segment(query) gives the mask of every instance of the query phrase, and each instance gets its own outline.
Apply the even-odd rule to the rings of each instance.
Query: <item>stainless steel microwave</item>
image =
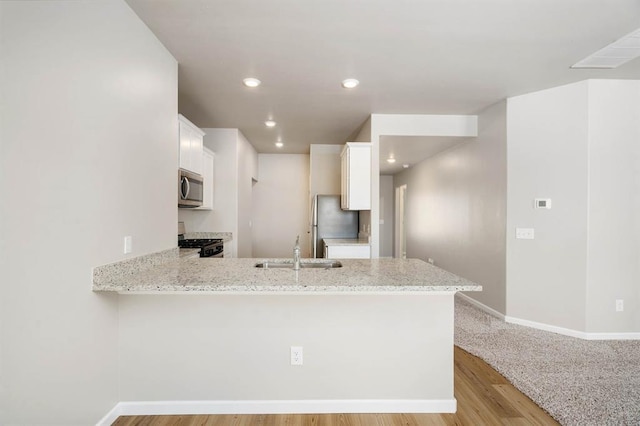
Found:
[[[179,168],[178,195],[178,207],[183,208],[193,208],[202,206],[203,200],[203,178],[199,175]]]

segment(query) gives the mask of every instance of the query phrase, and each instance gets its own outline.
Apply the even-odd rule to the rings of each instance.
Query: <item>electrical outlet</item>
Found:
[[[624,311],[624,301],[623,299],[620,299],[616,300],[616,310],[617,312],[621,312]]]
[[[516,228],[516,239],[534,239],[535,237],[534,229],[532,228]]]
[[[125,236],[124,239],[124,254],[127,254],[132,252],[132,237],[130,236]]]
[[[291,361],[291,365],[303,365],[303,347],[292,346],[290,349],[291,349],[290,355]]]

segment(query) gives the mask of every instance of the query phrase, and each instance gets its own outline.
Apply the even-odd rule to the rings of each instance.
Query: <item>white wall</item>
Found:
[[[591,80],[588,86],[589,110],[589,219],[588,237],[586,329],[590,332],[640,332],[640,81]],[[625,311],[614,312],[615,299],[624,299]]]
[[[1,292],[0,424],[50,424],[83,425],[94,424],[118,402],[118,297],[96,294],[91,291],[92,268],[109,262],[175,247],[177,170],[177,64],[173,58],[123,1],[87,2],[35,1],[0,3],[0,38],[2,45],[0,116],[0,178]],[[133,254],[122,255],[124,235],[133,235]]]
[[[344,145],[318,144],[311,144],[310,149],[310,161],[309,182],[310,201],[316,194],[323,194],[328,195],[341,193],[341,159],[340,155]]]
[[[380,257],[393,257],[394,243],[394,214],[395,194],[393,182],[394,180],[393,176],[381,175],[380,180],[379,194],[380,202]]]
[[[508,99],[508,174],[507,197],[508,201],[507,236],[507,315],[575,330],[585,331],[586,274],[587,251],[588,165],[587,139],[588,135],[587,81]],[[515,240],[515,227],[535,228],[535,240]],[[552,210],[533,209],[535,197],[552,199]]]
[[[174,400],[423,399],[453,399],[453,323],[442,318],[453,318],[453,295],[402,296],[322,295],[258,295],[244,296],[234,295],[146,296],[126,295],[121,299],[122,399],[133,401]],[[290,346],[302,346],[304,350],[304,365],[291,367],[290,363]]]
[[[238,257],[244,257],[249,258],[253,257],[252,249],[253,245],[252,228],[253,209],[252,204],[252,194],[254,182],[258,180],[258,163],[257,152],[242,133],[238,131],[238,228],[238,233],[234,237],[237,247]]]
[[[639,289],[640,273],[640,220],[637,214],[640,203],[640,148],[637,143],[640,138],[640,81],[595,80],[586,81],[509,99],[509,184],[507,264],[508,299],[507,312],[512,317],[590,333],[606,332],[615,333],[640,331]],[[535,228],[535,240],[514,240],[512,231],[517,226]],[[532,207],[535,197],[552,198],[552,210],[537,210]],[[625,300],[625,312],[615,312],[615,299]]]
[[[494,105],[481,112],[478,118],[478,136],[426,160],[394,176],[394,188],[407,184],[406,232],[407,236],[407,257],[425,259],[432,258],[437,266],[477,282],[483,286],[483,291],[470,295],[486,305],[500,312],[505,312],[505,252],[506,192],[506,106],[504,102]]]
[[[291,258],[296,237],[300,235],[301,256],[310,257],[309,215],[310,207],[308,203],[309,185],[309,155],[297,154],[258,154],[259,168],[259,180],[253,187],[253,256],[261,258]]]

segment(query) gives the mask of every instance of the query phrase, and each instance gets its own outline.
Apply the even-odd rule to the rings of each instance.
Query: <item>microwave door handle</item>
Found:
[[[189,181],[187,177],[183,177],[182,179],[180,191],[182,199],[186,200],[189,194],[190,190],[190,186]],[[186,191],[183,192],[183,184],[186,184]]]
[[[190,183],[188,178],[186,177],[185,176],[186,188],[185,199],[189,199],[188,198],[190,191]]]

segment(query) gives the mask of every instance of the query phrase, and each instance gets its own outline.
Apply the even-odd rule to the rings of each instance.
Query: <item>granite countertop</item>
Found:
[[[323,239],[325,245],[332,246],[369,246],[370,244],[369,239]]]
[[[119,292],[120,294],[190,292],[260,294],[287,293],[305,294],[314,293],[362,293],[435,292],[480,291],[482,287],[472,282],[420,260],[414,259],[405,260],[401,259],[340,260],[344,267],[332,269],[313,268],[297,270],[276,268],[270,269],[255,268],[255,264],[268,259],[180,258],[176,249],[149,256],[149,260],[140,258],[94,268],[93,291]],[[320,262],[326,259],[303,259],[303,262]]]
[[[184,234],[184,239],[221,239],[225,242],[228,242],[232,240],[232,232],[188,232]]]

